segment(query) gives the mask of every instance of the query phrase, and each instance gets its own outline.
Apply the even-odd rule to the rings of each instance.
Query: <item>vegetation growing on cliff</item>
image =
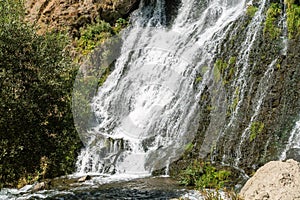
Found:
[[[67,39],[63,34],[48,33],[44,35],[38,35],[33,27],[23,21],[23,8],[19,1],[0,1],[0,114],[0,187],[22,185],[44,178],[57,176],[69,173],[74,170],[74,164],[78,150],[81,144],[75,129],[71,112],[71,93],[74,77],[76,73],[76,67],[72,65],[67,53],[64,49],[68,43]]]
[[[76,40],[75,41],[75,46],[80,54],[81,55],[86,55],[88,54],[94,49],[106,40],[111,37],[119,33],[122,29],[128,25],[128,21],[124,19],[120,18],[116,22],[114,26],[112,26],[108,23],[102,20],[98,19],[94,22],[90,24],[88,24],[85,28],[81,28],[80,31],[80,37]]]
[[[285,2],[287,5],[287,23],[289,35],[290,40],[300,36],[300,5],[297,5],[295,2],[295,0],[285,0]]]
[[[230,175],[230,172],[225,170],[218,170],[213,166],[209,163],[205,162],[201,162],[198,160],[194,160],[185,170],[181,171],[180,176],[180,183],[186,186],[194,186],[198,189],[213,188],[223,188],[226,182],[227,182]]]
[[[263,32],[266,37],[270,37],[270,39],[276,39],[280,36],[281,30],[276,24],[276,22],[282,11],[278,3],[272,3],[268,9],[267,11],[266,20],[264,25],[264,29]]]
[[[253,18],[258,9],[257,7],[253,5],[249,5],[247,8],[246,12],[248,16],[252,18],[252,16]]]
[[[264,123],[257,121],[256,121],[252,123],[250,129],[250,136],[249,141],[251,142],[260,134],[261,134],[264,128]]]

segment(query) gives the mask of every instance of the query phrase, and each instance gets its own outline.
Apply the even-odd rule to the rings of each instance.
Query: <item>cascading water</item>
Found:
[[[268,131],[269,127],[265,127],[263,114],[266,114],[265,107],[267,107],[265,100],[269,101],[271,92],[277,83],[274,80],[276,72],[280,67],[282,60],[286,56],[288,47],[287,42],[287,32],[285,8],[285,4],[275,4],[283,9],[276,23],[281,32],[276,43],[272,44],[279,47],[271,58],[263,62],[255,57],[264,54],[261,52],[257,54],[259,47],[258,40],[262,43],[268,37],[266,33],[266,20],[268,20],[266,14],[269,10],[271,5],[267,0],[257,1],[253,6],[251,1],[248,3],[249,7],[254,7],[256,9],[248,23],[237,22],[235,27],[231,30],[231,38],[236,36],[241,29],[247,30],[242,33],[244,37],[239,38],[238,42],[242,44],[236,52],[231,50],[226,56],[232,54],[236,54],[236,60],[234,70],[235,74],[230,86],[228,99],[230,103],[227,113],[228,117],[224,126],[219,129],[219,134],[212,153],[212,162],[217,158],[223,164],[232,166],[245,168],[245,166],[251,168],[256,164],[250,166],[249,157],[255,158],[265,159],[265,156],[252,156],[252,153],[255,152],[256,145],[255,138],[263,131]],[[266,154],[271,138],[271,132],[265,141],[264,151],[260,155]],[[256,72],[259,70],[260,75]],[[224,44],[228,45],[228,42]]]
[[[285,148],[279,158],[281,160],[285,160],[287,157],[287,153],[292,150],[297,152],[299,158],[300,152],[300,120],[298,121],[297,121],[292,131],[291,131],[289,139],[287,144]]]
[[[98,92],[93,101],[92,106],[98,124],[89,130],[89,140],[79,156],[77,164],[78,173],[135,173],[147,174],[154,170],[163,168],[176,159],[183,153],[185,147],[193,138],[198,126],[199,99],[206,85],[213,80],[213,69],[202,70],[204,65],[211,66],[218,43],[224,39],[228,26],[244,12],[245,1],[224,1],[214,0],[203,3],[199,16],[193,16],[193,4],[198,1],[184,0],[177,16],[171,28],[164,28],[165,18],[163,9],[164,1],[157,0],[152,7],[141,8],[137,13],[153,13],[150,17],[146,14],[145,19],[133,19],[139,15],[133,17],[132,21],[136,21],[123,37],[124,43],[122,47],[121,54],[115,64],[115,69]],[[195,91],[195,80],[199,71],[203,79]]]
[[[263,14],[266,4],[266,0],[260,2],[259,10],[255,14],[248,27],[248,31],[239,54],[238,63],[237,61],[236,66],[242,66],[240,70],[236,71],[236,79],[231,86],[237,89],[232,93],[232,100],[231,104],[234,104],[235,101],[237,101],[236,105],[230,117],[230,121],[226,126],[225,130],[221,131],[219,137],[218,135],[218,140],[220,140],[228,130],[229,130],[234,126],[237,119],[237,115],[239,112],[240,108],[244,101],[245,92],[247,87],[249,83],[247,78],[251,71],[251,65],[249,64],[249,60],[250,52],[252,49],[254,42],[257,38],[258,33],[262,27],[263,18]],[[222,163],[226,163],[227,158],[229,153],[224,151]],[[240,155],[235,155],[235,164],[237,166]],[[240,148],[237,148],[237,154],[240,154]]]
[[[247,175],[269,160],[278,158],[278,152],[282,150],[281,142],[287,143],[279,158],[283,160],[292,157],[299,157],[300,141],[300,120],[290,131],[292,122],[300,111],[299,94],[298,90],[300,83],[299,78],[300,70],[294,67],[298,61],[298,45],[288,39],[286,5],[282,2],[277,4],[277,9],[283,9],[272,20],[274,27],[281,31],[277,38],[272,38],[265,32],[267,12],[271,5],[270,1],[264,0],[255,1],[239,0],[182,0],[177,15],[171,17],[165,12],[167,5],[165,0],[144,0],[137,11],[132,14],[132,25],[122,33],[122,41],[117,38],[111,39],[111,44],[117,41],[117,45],[111,48],[104,45],[97,49],[81,70],[74,85],[73,106],[74,119],[82,140],[85,145],[78,158],[76,176],[88,173],[94,174],[117,174],[117,176],[106,176],[94,177],[89,183],[103,184],[119,178],[140,177],[158,169],[172,170],[172,163],[180,157],[187,147],[193,146],[190,159],[211,158],[212,162],[233,167],[239,171],[243,179],[248,179]],[[16,195],[22,196],[23,191],[31,196],[30,186],[20,190],[4,192],[5,197],[12,198]],[[93,88],[104,80],[98,78],[104,70],[107,77],[107,70],[111,72],[101,87]],[[61,191],[53,190],[54,195],[60,195]],[[83,195],[91,195],[83,189]],[[100,62],[96,68],[91,64]],[[84,96],[93,96],[92,101]],[[297,51],[293,56],[293,48]]]
[[[256,119],[259,114],[260,111],[265,97],[269,89],[270,84],[267,84],[272,81],[272,76],[274,72],[274,68],[277,61],[277,59],[275,59],[268,67],[268,68],[259,84],[258,88],[257,95],[253,110],[254,110],[254,114],[251,117],[249,124],[245,130],[243,132],[241,136],[241,139],[237,148],[237,151],[235,161],[235,166],[238,166],[241,158],[242,154],[241,150],[246,139],[250,139],[251,141],[251,128],[255,126]],[[253,137],[255,137],[255,135],[252,136]]]
[[[286,7],[287,7],[285,2],[282,0],[281,3],[283,6],[282,18],[280,22],[282,27],[283,33],[281,37],[282,39],[282,55],[287,55],[288,45],[288,35],[287,20]]]

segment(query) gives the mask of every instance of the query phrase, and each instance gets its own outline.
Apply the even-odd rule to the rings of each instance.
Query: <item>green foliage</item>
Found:
[[[239,195],[232,191],[223,191],[224,195],[222,195],[226,198],[223,198],[221,194],[218,190],[206,190],[202,191],[202,193],[204,200],[221,200],[225,199],[236,200],[242,200],[242,199]]]
[[[74,83],[73,98],[73,103],[72,101],[73,111],[74,121],[76,124],[77,131],[81,134],[79,135],[85,135],[87,130],[90,126],[90,123],[93,116],[92,113],[91,108],[91,104],[93,97],[95,94],[97,90],[98,79],[94,76],[92,75],[88,75],[84,76],[83,74],[78,73],[75,84]]]
[[[11,23],[19,21],[24,15],[23,1],[21,0],[2,0],[0,3],[0,21],[1,25],[4,25],[6,23]]]
[[[228,60],[228,65],[231,66],[235,65],[236,61],[236,57],[230,57],[229,62]]]
[[[204,190],[202,193],[204,200],[223,200],[222,195],[217,191],[212,191]]]
[[[87,25],[87,27],[83,28],[80,29],[80,37],[77,41],[76,43],[77,51],[82,55],[86,55],[88,54],[98,46],[109,38],[117,34],[124,28],[129,25],[127,24],[129,23],[126,19],[119,18],[116,22],[114,27],[113,27],[108,23],[102,20],[98,19],[94,22],[91,24]]]
[[[234,111],[235,110],[237,106],[239,101],[239,98],[240,90],[238,86],[235,91],[235,97],[232,102],[231,106],[231,110]]]
[[[128,26],[129,22],[126,20],[122,18],[120,18],[117,20],[116,21],[115,25],[113,29],[116,34],[118,33],[123,29]]]
[[[204,66],[201,68],[201,72],[200,72],[202,76],[208,71],[209,71],[209,67],[208,66]]]
[[[300,5],[296,5],[294,2],[294,0],[285,0],[285,2],[288,6],[287,11],[287,23],[289,35],[290,40],[291,39],[293,39],[300,35]]]
[[[18,1],[0,1],[0,105],[0,153],[0,180],[1,186],[16,186],[18,181],[26,183],[40,178],[57,176],[72,172],[74,167],[77,151],[81,144],[73,123],[73,119],[71,111],[71,92],[76,71],[76,67],[72,65],[67,53],[64,49],[69,42],[66,36],[62,34],[49,33],[44,35],[38,35],[33,27],[24,22],[22,16],[23,9],[21,3],[17,4]],[[47,168],[42,163],[47,162]]]
[[[228,84],[232,79],[234,75],[234,70],[236,61],[236,57],[230,57],[228,61],[229,62],[224,61],[221,59],[217,59],[214,65],[214,72],[213,70],[215,80],[218,82],[222,75],[222,79],[223,85],[224,85]]]
[[[224,62],[220,59],[217,59],[217,60],[215,64],[215,68],[216,66],[217,68],[221,74],[223,74],[228,65],[226,65],[228,64]]]
[[[261,134],[264,128],[264,123],[260,122],[254,122],[251,124],[250,131],[250,136],[249,141],[252,142],[257,136],[257,135]]]
[[[213,188],[220,188],[224,187],[224,184],[229,180],[227,180],[231,173],[229,171],[223,170],[218,170],[209,163],[207,162],[200,162],[196,160],[191,164],[189,165],[187,169],[181,171],[180,176],[180,183],[186,186],[194,186],[198,189]]]
[[[250,5],[247,7],[246,13],[249,17],[253,18],[258,9],[256,6]]]
[[[195,84],[197,84],[201,82],[203,78],[201,75],[198,75],[195,80]]]
[[[77,49],[81,55],[86,55],[91,52],[94,48],[103,42],[114,34],[113,28],[110,25],[110,24],[104,21],[97,19],[95,23],[90,24],[85,28],[81,28],[80,31],[80,35],[81,35],[77,42]]]
[[[270,37],[271,40],[276,39],[280,36],[281,29],[277,27],[276,23],[277,19],[281,14],[282,11],[278,3],[272,3],[268,9],[267,12],[266,19],[264,24],[264,28],[263,32],[266,37]]]
[[[240,94],[240,90],[238,86],[235,90],[235,94],[234,95],[230,106],[228,106],[226,116],[229,117],[230,117],[230,116],[236,109],[238,105],[240,99],[239,94]]]
[[[105,67],[104,70],[104,72],[100,78],[99,78],[98,82],[98,86],[101,87],[104,83],[111,72],[110,68],[109,67]]]
[[[192,143],[188,143],[185,148],[185,152],[191,152],[194,147],[194,144]]]

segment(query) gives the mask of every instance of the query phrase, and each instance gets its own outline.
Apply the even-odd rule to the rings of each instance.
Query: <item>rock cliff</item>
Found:
[[[93,21],[97,18],[104,20],[112,24],[119,18],[124,18],[128,17],[131,12],[138,7],[140,0],[36,0],[26,0],[25,5],[27,20],[33,23],[37,23],[40,28],[41,33],[42,32],[48,29],[52,30],[54,29],[65,30],[69,30],[76,36],[80,27],[83,27],[84,25]]]

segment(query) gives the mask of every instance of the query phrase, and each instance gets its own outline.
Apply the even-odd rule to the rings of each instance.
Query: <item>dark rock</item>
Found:
[[[293,148],[289,150],[288,150],[286,155],[286,159],[293,159],[299,162],[300,162],[300,148]]]

